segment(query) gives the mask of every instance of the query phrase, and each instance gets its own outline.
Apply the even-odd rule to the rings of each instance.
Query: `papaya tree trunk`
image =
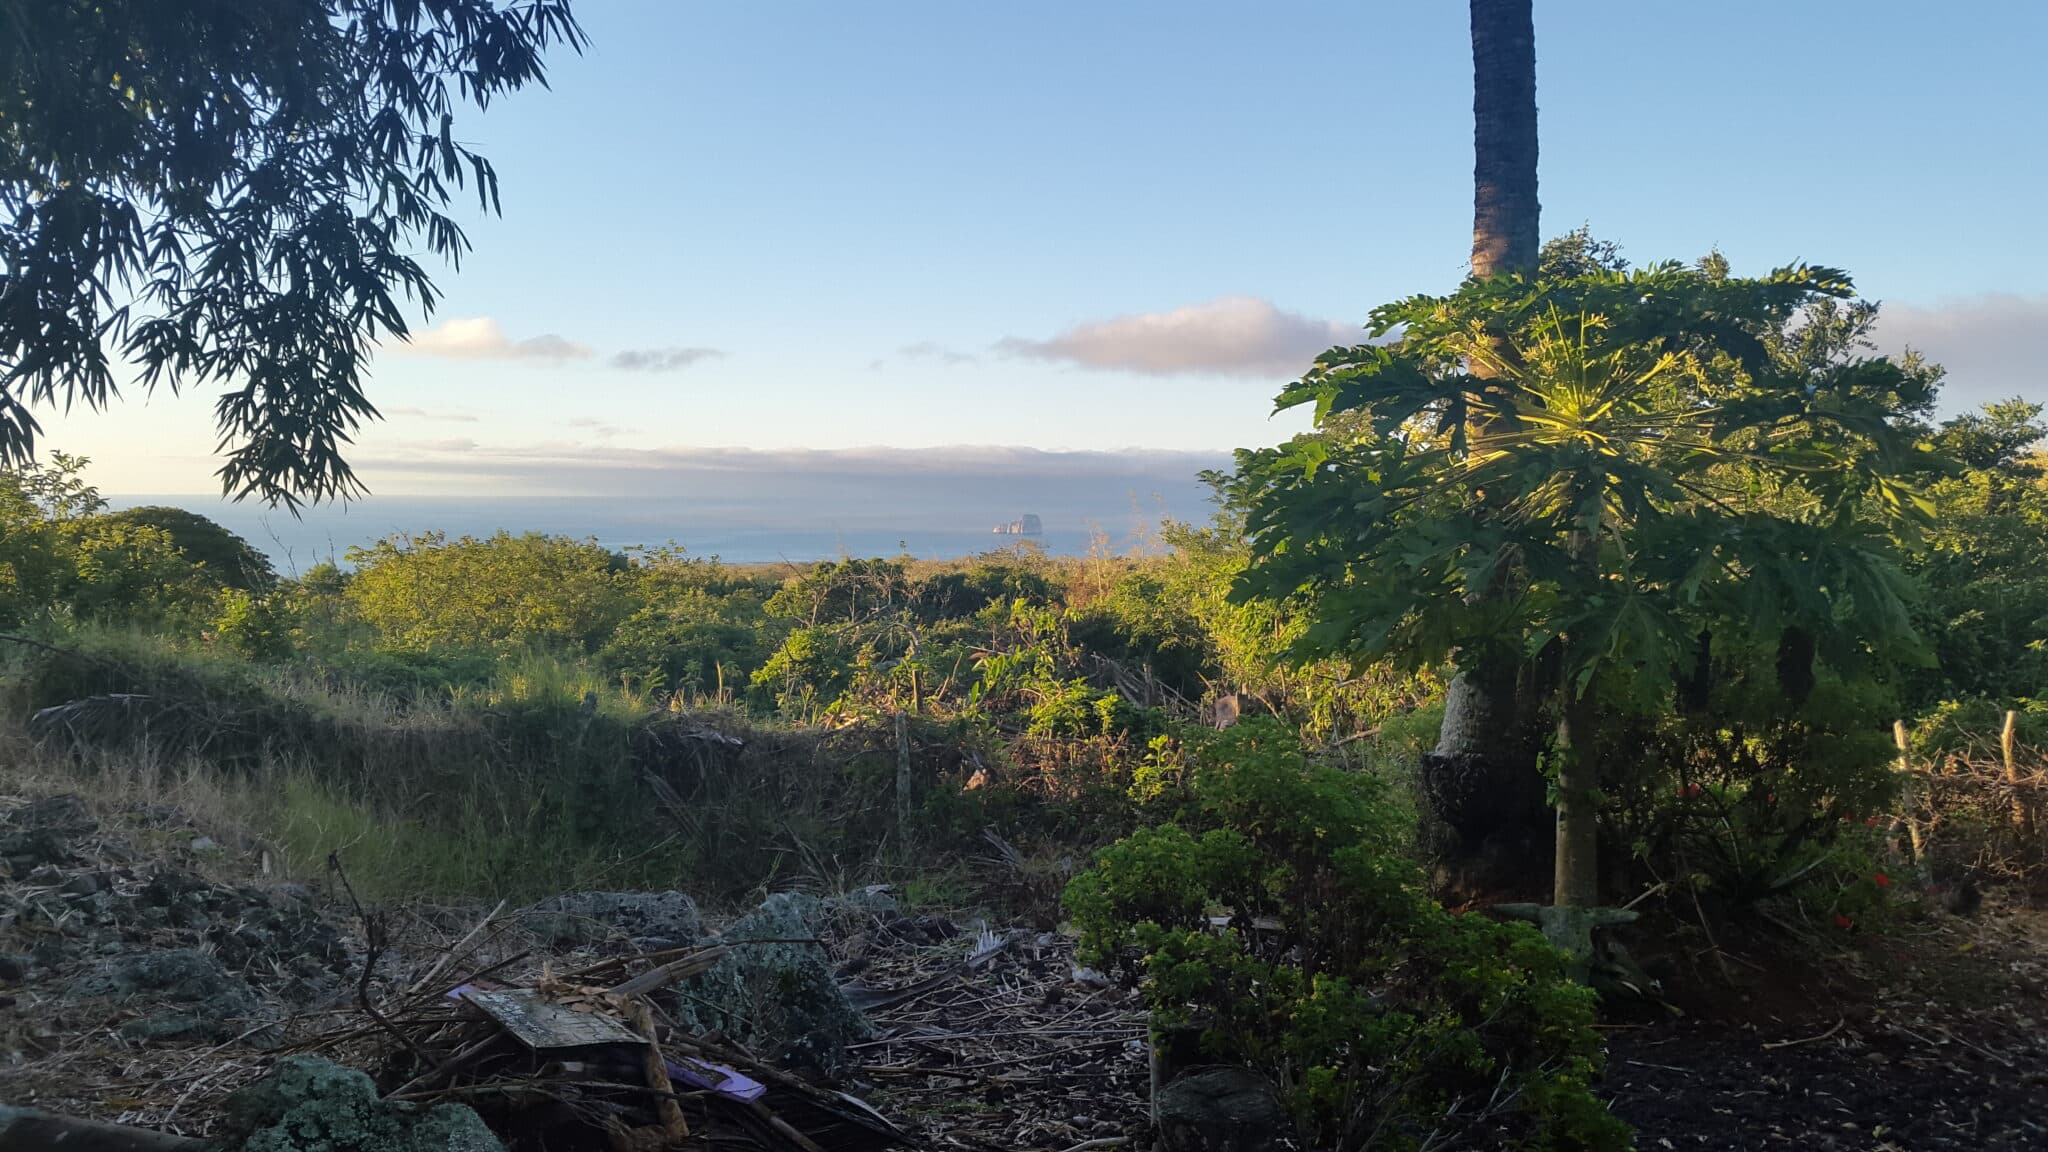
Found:
[[[1571,656],[1574,639],[1567,635],[1558,670],[1556,702],[1557,725],[1553,751],[1557,758],[1553,904],[1561,908],[1592,908],[1598,905],[1598,796],[1600,784],[1596,731],[1597,716],[1590,685],[1581,685]],[[1570,533],[1566,549],[1580,580],[1595,584],[1599,540],[1592,532],[1580,527]]]
[[[1444,869],[1444,886],[1461,895],[1497,895],[1541,874],[1543,795],[1536,769],[1536,741],[1531,702],[1547,695],[1546,685],[1524,683],[1524,662],[1514,653],[1493,654],[1470,650],[1458,653],[1459,672],[1448,687],[1443,728],[1437,746],[1422,764],[1422,791],[1440,839],[1431,847]],[[1471,271],[1477,277],[1536,270],[1539,249],[1533,0],[1470,0],[1470,25],[1474,70],[1475,207]],[[1476,440],[1503,429],[1472,428]]]
[[[1584,697],[1576,694],[1568,681],[1561,686],[1558,704],[1559,717],[1554,748],[1560,760],[1557,773],[1556,842],[1552,902],[1559,907],[1591,908],[1598,905],[1598,848],[1597,795],[1600,783],[1595,748],[1594,719]]]

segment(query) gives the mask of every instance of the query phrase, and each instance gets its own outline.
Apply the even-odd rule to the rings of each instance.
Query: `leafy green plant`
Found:
[[[1402,841],[1408,816],[1376,777],[1309,763],[1292,735],[1271,721],[1253,721],[1193,743],[1189,763],[1154,777],[1152,809],[1180,818],[1144,828],[1104,850],[1066,892],[1083,960],[1139,980],[1158,1029],[1196,1032],[1205,1057],[1255,1067],[1276,1079],[1314,1148],[1408,1147],[1483,1139],[1501,1146],[1615,1149],[1627,1147],[1626,1131],[1589,1092],[1601,1060],[1590,992],[1566,978],[1564,958],[1528,926],[1448,913],[1423,894],[1418,868],[1388,848]]]
[[[1596,902],[1595,816],[1605,775],[1595,734],[1612,716],[1662,709],[1705,634],[1765,636],[1785,647],[1787,663],[1849,669],[1919,656],[1892,538],[1914,532],[1932,507],[1912,482],[1927,471],[1912,421],[1931,395],[1928,377],[1882,359],[1798,354],[1805,319],[1852,295],[1845,274],[1806,266],[1742,280],[1714,261],[1532,281],[1512,277],[1470,282],[1450,297],[1416,297],[1375,311],[1371,330],[1395,342],[1334,349],[1278,401],[1281,408],[1313,404],[1318,423],[1346,430],[1240,456],[1232,497],[1248,510],[1255,557],[1240,594],[1314,605],[1296,654],[1428,666],[1447,659],[1525,668],[1549,699],[1558,819],[1556,899],[1572,905]]]
[[[530,533],[519,537],[502,532],[486,538],[463,537],[452,541],[439,532],[385,540],[369,548],[351,549],[348,558],[357,568],[344,590],[358,615],[376,628],[384,646],[420,651],[439,648],[514,651],[541,644],[585,650],[606,636],[632,608],[622,577],[628,562],[594,542]]]

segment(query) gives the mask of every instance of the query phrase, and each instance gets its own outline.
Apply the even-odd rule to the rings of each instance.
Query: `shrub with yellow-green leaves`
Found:
[[[1275,1079],[1311,1146],[1338,1149],[1413,1147],[1446,1138],[1554,1149],[1617,1149],[1627,1146],[1626,1130],[1589,1091],[1601,1063],[1591,992],[1566,978],[1563,956],[1528,926],[1448,912],[1425,895],[1418,868],[1396,850],[1405,839],[1405,812],[1378,778],[1306,761],[1295,739],[1274,723],[1249,722],[1196,746],[1186,770],[1158,791],[1147,807],[1164,818],[1104,850],[1067,891],[1066,905],[1081,934],[1081,960],[1139,980],[1157,1029],[1197,1033],[1204,1058],[1252,1067]]]

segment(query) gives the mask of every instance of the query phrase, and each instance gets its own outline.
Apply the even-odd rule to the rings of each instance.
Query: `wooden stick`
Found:
[[[608,994],[620,996],[638,996],[653,992],[675,981],[705,972],[717,964],[727,953],[724,947],[711,947],[662,965],[611,988]]]
[[[899,840],[906,845],[909,841],[913,819],[912,798],[913,776],[907,716],[899,710],[895,715],[895,736],[897,748],[897,769],[895,785],[896,793],[895,798]]]
[[[2024,834],[2031,823],[2028,810],[2019,790],[2020,783],[2016,760],[2017,710],[2008,709],[2004,715],[2000,739],[2001,755],[2005,778],[2014,791],[2011,806],[2011,815],[2013,826]]]
[[[1795,1040],[1770,1042],[1762,1044],[1763,1050],[1776,1050],[1821,1041],[1833,1036],[1843,1028],[1846,1022],[1846,1018],[1838,1020],[1835,1025],[1826,1031],[1817,1035]]]
[[[407,996],[417,994],[433,981],[447,965],[459,956],[465,955],[464,950],[472,940],[496,919],[505,909],[507,902],[501,899],[493,910],[480,921],[448,951],[444,952],[426,974],[412,984],[406,991]]]
[[[759,1099],[743,1101],[745,1106],[776,1132],[788,1139],[805,1152],[825,1152],[820,1146],[766,1107]]]
[[[1908,783],[1908,814],[1905,819],[1915,865],[1923,865],[1926,860],[1921,827],[1918,820],[1911,814],[1912,788]],[[1907,727],[1903,719],[1896,719],[1894,725],[1894,736],[1898,754],[1898,771],[1911,775],[1910,739]]]
[[[651,1015],[645,1003],[634,999],[629,1007],[631,1022],[646,1040],[645,1065],[648,1088],[658,1094],[657,1113],[667,1142],[671,1147],[679,1145],[690,1136],[689,1126],[676,1100]]]
[[[204,1146],[197,1140],[141,1128],[57,1115],[0,1104],[0,1149],[21,1152],[40,1149],[66,1149],[79,1152],[194,1152]]]
[[[401,1086],[389,1095],[397,1096],[434,1087],[447,1075],[456,1071],[499,1039],[502,1034],[494,1028],[488,1034],[456,1051],[445,1059]]]

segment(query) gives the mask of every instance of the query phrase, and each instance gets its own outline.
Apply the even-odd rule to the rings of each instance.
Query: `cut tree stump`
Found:
[[[1504,917],[1534,923],[1551,943],[1567,953],[1570,958],[1568,973],[1576,982],[1587,983],[1594,954],[1593,934],[1595,930],[1636,921],[1639,914],[1633,910],[1607,907],[1561,907],[1547,904],[1511,903],[1493,906],[1493,911]]]

